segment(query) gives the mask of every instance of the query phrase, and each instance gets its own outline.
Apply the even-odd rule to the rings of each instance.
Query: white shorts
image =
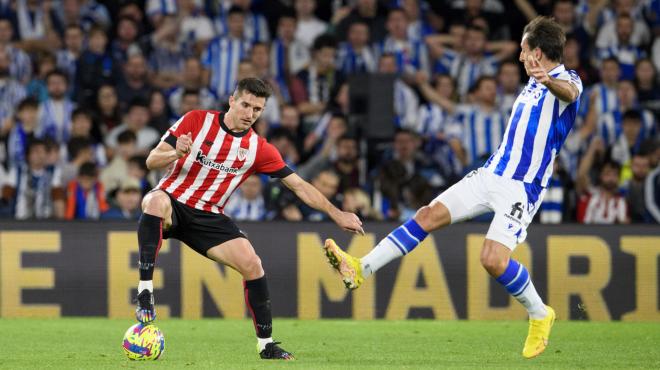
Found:
[[[431,203],[439,201],[449,209],[452,224],[489,212],[494,211],[495,215],[490,225],[486,238],[503,244],[512,250],[526,239],[526,230],[539,207],[545,193],[545,189],[533,184],[527,184],[521,181],[502,177],[491,172],[483,167],[469,173],[465,177],[435,198]]]

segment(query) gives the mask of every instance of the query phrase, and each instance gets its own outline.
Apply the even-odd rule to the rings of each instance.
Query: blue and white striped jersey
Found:
[[[595,106],[596,113],[599,115],[617,110],[619,106],[617,91],[616,87],[612,88],[607,86],[602,83],[598,83],[591,86],[588,94],[584,94],[581,99],[580,105],[579,116],[583,118],[586,117],[590,107],[591,99],[596,99]]]
[[[455,80],[457,85],[457,89],[460,95],[464,96],[479,77],[484,75],[491,76],[495,76],[497,72],[499,64],[497,60],[494,56],[484,55],[484,57],[478,61],[473,61],[462,53],[457,52],[450,49],[446,49],[438,60],[436,60],[434,67],[434,73],[445,74],[451,75]]]
[[[432,103],[427,103],[420,106],[418,111],[416,132],[424,137],[434,137],[439,133],[444,133],[449,122],[450,124],[451,116],[448,112],[437,105]]]
[[[514,104],[513,111],[502,142],[495,153],[494,152],[484,166],[488,170],[500,176],[522,181],[526,183],[536,183],[543,187],[547,186],[549,178],[552,174],[554,160],[574,124],[579,105],[579,95],[577,100],[569,103],[558,99],[544,85],[537,82],[534,78],[530,78],[529,82]],[[550,71],[549,75],[555,78],[568,81],[576,86],[580,95],[583,90],[582,83],[575,71],[565,69],[564,65],[560,64]]]
[[[349,42],[342,42],[339,46],[337,57],[337,67],[344,75],[348,75],[356,73],[371,73],[376,71],[377,67],[377,61],[372,49],[365,46],[361,51],[357,52]]]
[[[623,113],[618,109],[614,111],[600,115],[596,125],[596,132],[603,140],[606,146],[614,145],[623,131]],[[656,135],[657,127],[653,114],[647,110],[640,110],[642,118],[642,125],[639,134],[638,142],[641,143],[645,139],[654,137]]]
[[[6,118],[13,115],[18,104],[26,97],[27,93],[26,89],[21,83],[14,79],[7,79],[3,81],[0,81],[0,125],[1,127]]]
[[[621,71],[621,80],[633,80],[635,77],[635,64],[637,60],[646,58],[647,54],[643,49],[633,45],[627,45],[625,46],[619,45],[617,46],[611,46],[598,49],[598,57],[601,61],[607,58],[615,58],[618,60]]]
[[[220,99],[225,99],[232,93],[235,87],[239,62],[248,56],[251,45],[249,41],[242,39],[223,37],[221,38],[214,38],[209,44],[202,56],[202,65],[206,68],[210,70],[210,76],[209,87],[217,94]]]
[[[486,111],[475,104],[468,105],[459,105],[454,116],[454,121],[447,129],[447,134],[448,138],[458,138],[466,152],[468,167],[472,166],[482,157],[490,154],[500,145],[505,128],[505,114],[498,110]]]
[[[386,39],[381,42],[374,44],[374,48],[377,60],[385,53],[389,53],[395,55],[398,71],[401,73],[414,73],[418,71],[430,72],[429,52],[424,42],[412,40],[400,41],[388,36]]]

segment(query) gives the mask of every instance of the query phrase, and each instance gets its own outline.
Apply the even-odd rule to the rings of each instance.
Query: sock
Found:
[[[256,332],[258,338],[265,339],[271,338],[272,334],[272,325],[271,304],[267,284],[266,277],[265,276],[254,280],[244,281],[244,291],[246,303],[251,316],[252,316]]]
[[[138,227],[139,259],[139,264],[140,280],[145,281],[153,280],[153,274],[156,257],[162,242],[162,218],[144,213],[140,218]]]
[[[144,290],[147,289],[149,292],[153,293],[153,284],[152,280],[144,281],[145,280],[140,280],[138,287],[138,294]]]
[[[261,338],[257,337],[259,352],[263,351],[265,348],[267,343],[269,343],[273,342],[273,341],[272,337],[266,338]]]
[[[371,275],[389,262],[410,252],[420,244],[428,235],[415,220],[411,218],[392,232],[385,238],[378,243],[368,254],[361,259],[362,273],[365,278]]]
[[[547,311],[543,302],[537,292],[530,278],[528,271],[524,266],[511,258],[505,272],[496,279],[500,284],[526,308],[531,319],[542,319],[547,315]]]

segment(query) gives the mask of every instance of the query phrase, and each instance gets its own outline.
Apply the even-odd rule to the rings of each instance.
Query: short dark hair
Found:
[[[482,75],[471,85],[469,89],[469,93],[473,93],[477,91],[481,86],[483,82],[488,81],[492,81],[495,83],[497,83],[496,77],[487,75]]]
[[[233,14],[238,14],[244,16],[245,16],[246,13],[245,10],[238,6],[234,5],[230,7],[227,13],[228,16],[235,15]]]
[[[55,69],[51,71],[46,75],[46,82],[48,82],[50,78],[54,76],[58,76],[62,77],[67,84],[69,83],[67,74],[63,71],[59,69]]]
[[[127,108],[127,112],[131,110],[131,109],[135,107],[139,107],[149,109],[149,105],[148,101],[144,98],[140,97],[136,97],[131,100],[130,101]]]
[[[551,18],[543,16],[538,16],[526,25],[523,31],[523,35],[526,35],[527,42],[530,50],[538,48],[551,60],[557,62],[561,61],[564,46],[566,38],[563,30],[560,25]]]
[[[265,82],[261,79],[252,77],[248,77],[243,79],[239,81],[234,92],[234,97],[237,97],[241,95],[245,92],[249,93],[258,97],[269,98],[272,93],[271,87]]]
[[[131,156],[128,160],[128,164],[134,164],[138,166],[139,168],[145,172],[148,172],[149,170],[146,164],[146,157],[141,155],[133,155],[135,156]]]
[[[85,108],[78,108],[74,109],[71,115],[71,119],[73,120],[77,118],[79,116],[83,116],[92,121],[92,115],[90,111]]]
[[[338,47],[338,43],[336,39],[332,34],[326,33],[327,34],[322,34],[317,37],[313,42],[312,51],[318,51],[324,48],[331,48],[335,49]]]
[[[133,132],[129,130],[125,130],[119,134],[117,138],[117,142],[120,144],[135,143],[137,142],[137,137],[134,132]]]
[[[46,151],[47,149],[47,145],[45,141],[41,139],[40,139],[35,138],[28,141],[27,151],[25,152],[29,154],[33,149],[39,146],[42,146]]]
[[[84,162],[80,167],[78,173],[79,176],[81,176],[96,177],[98,173],[97,167],[95,163],[91,162]]]
[[[19,103],[19,104],[17,108],[17,112],[19,112],[25,109],[29,108],[34,109],[38,109],[39,107],[39,102],[36,98],[29,96],[25,98]]]
[[[622,122],[633,120],[641,123],[642,121],[642,115],[638,110],[632,109],[625,111],[622,117]]]
[[[86,149],[90,149],[92,145],[91,139],[80,137],[75,137],[71,138],[67,144],[67,150],[69,158],[72,159],[76,158],[80,153],[82,151]]]
[[[620,172],[621,168],[621,164],[612,159],[606,159],[601,165],[598,172],[602,173],[602,171],[608,167]]]

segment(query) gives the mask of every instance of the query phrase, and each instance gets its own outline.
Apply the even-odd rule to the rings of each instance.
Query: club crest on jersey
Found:
[[[245,148],[239,148],[238,150],[238,154],[237,156],[238,160],[243,161],[245,161],[249,153],[249,150]]]

